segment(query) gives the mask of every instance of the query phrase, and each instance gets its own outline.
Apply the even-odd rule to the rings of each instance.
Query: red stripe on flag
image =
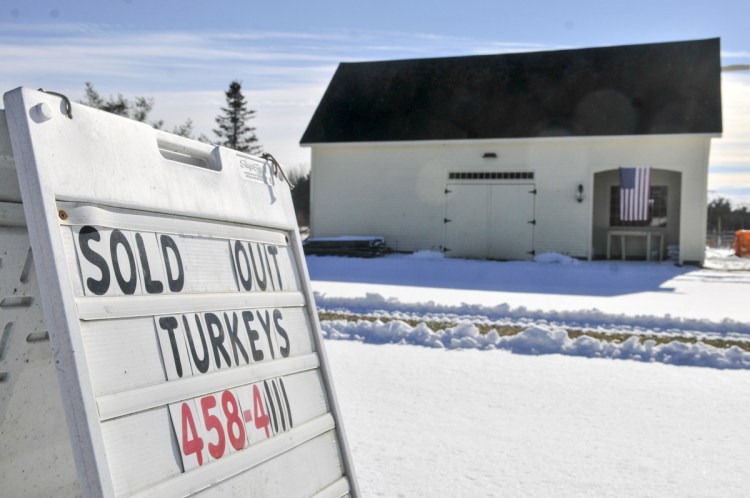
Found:
[[[650,181],[650,168],[646,167],[641,167],[637,168],[629,168],[631,174],[633,174],[634,180],[633,185],[620,186],[620,219],[624,221],[648,221],[649,213]]]

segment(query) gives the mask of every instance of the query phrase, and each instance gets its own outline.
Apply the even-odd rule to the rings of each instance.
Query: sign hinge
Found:
[[[444,192],[446,194],[452,193],[452,191],[446,188]]]
[[[537,195],[538,191],[537,193],[537,189],[534,189],[534,190],[527,192],[535,195]]]
[[[444,223],[448,223],[453,221],[452,220],[447,218],[444,218]]]
[[[533,220],[526,222],[529,224],[536,225],[536,221],[535,219]]]
[[[527,254],[529,254],[533,256],[535,256],[536,252],[535,250],[530,250],[532,251],[528,251]]]

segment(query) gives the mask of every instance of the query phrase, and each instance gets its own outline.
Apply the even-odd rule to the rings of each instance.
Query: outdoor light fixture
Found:
[[[584,188],[582,184],[578,184],[575,197],[578,203],[582,202],[584,198]]]
[[[482,157],[485,159],[495,159],[497,158],[497,154],[494,152],[485,152]]]

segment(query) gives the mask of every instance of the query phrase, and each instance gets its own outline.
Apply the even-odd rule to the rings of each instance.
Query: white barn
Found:
[[[300,143],[311,148],[311,232],[313,236],[383,235],[388,246],[398,251],[441,250],[450,256],[501,259],[526,259],[537,253],[554,251],[580,258],[662,258],[668,247],[679,248],[679,263],[703,264],[705,245],[708,161],[711,139],[722,136],[719,39],[531,53],[340,64]],[[619,167],[649,166],[652,173],[649,220],[643,222],[624,222],[619,219]]]

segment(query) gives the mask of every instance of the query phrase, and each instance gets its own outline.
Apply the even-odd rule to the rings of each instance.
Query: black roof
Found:
[[[720,76],[720,40],[716,38],[705,40],[511,54],[352,63],[340,63],[301,140],[302,144],[327,143],[544,137],[549,136],[598,136],[698,133],[718,133],[722,132]]]

